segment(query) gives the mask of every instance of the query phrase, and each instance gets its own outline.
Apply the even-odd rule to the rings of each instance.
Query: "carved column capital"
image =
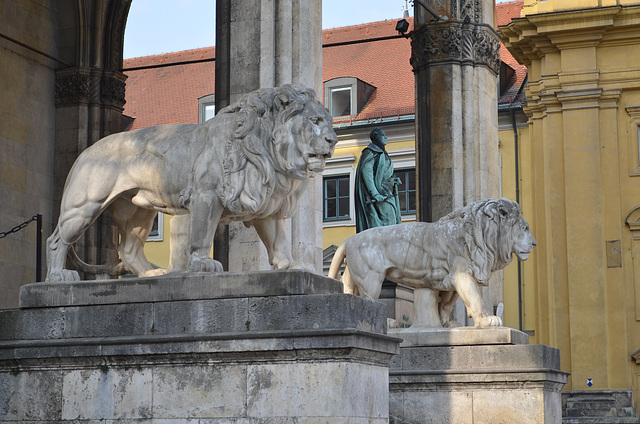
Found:
[[[126,102],[125,97],[125,89],[126,85],[125,82],[127,76],[120,72],[112,71],[105,71],[101,79],[101,93],[100,97],[103,105],[115,107],[121,110]]]
[[[412,53],[411,62],[414,72],[429,65],[437,63],[452,62],[462,64],[472,64],[476,66],[486,66],[497,75],[500,66],[499,47],[499,36],[489,25],[467,22],[447,21],[445,22],[433,22],[420,27],[412,33]]]
[[[55,101],[57,106],[73,105],[80,103],[88,103],[90,96],[90,68],[71,68],[69,69],[63,69],[56,71],[55,92]]]

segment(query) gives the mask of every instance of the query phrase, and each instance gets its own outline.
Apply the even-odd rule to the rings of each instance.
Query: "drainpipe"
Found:
[[[512,106],[509,109],[513,132],[514,140],[515,172],[515,184],[516,202],[520,205],[520,195],[519,172],[519,163],[518,134],[515,113],[516,107]],[[517,264],[518,296],[519,324],[519,330],[523,331],[523,321],[522,298],[522,274],[521,263],[518,259]]]

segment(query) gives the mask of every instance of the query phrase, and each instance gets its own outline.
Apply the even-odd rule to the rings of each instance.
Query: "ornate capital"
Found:
[[[61,106],[82,103],[88,103],[90,95],[90,70],[85,68],[73,68],[60,70],[56,72],[55,91],[55,101],[57,106]]]
[[[497,75],[500,66],[499,47],[499,36],[489,25],[464,22],[445,21],[447,22],[432,22],[412,32],[412,53],[411,62],[414,72],[431,64],[447,62],[457,62],[461,64],[472,64],[476,66],[486,66]]]
[[[101,101],[104,106],[113,106],[122,109],[126,102],[125,99],[126,75],[119,72],[105,72],[101,80]]]

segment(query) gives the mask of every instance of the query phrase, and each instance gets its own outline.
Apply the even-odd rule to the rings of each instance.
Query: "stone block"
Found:
[[[195,365],[164,367],[159,367],[153,370],[153,407],[152,416],[161,419],[174,419],[188,417],[246,417],[247,401],[247,366],[239,365],[207,364],[208,365]]]
[[[0,312],[0,416],[16,422],[149,423],[204,423],[257,424],[274,423],[343,424],[388,423],[389,386],[388,367],[390,358],[398,352],[399,339],[385,335],[385,305],[339,292],[339,282],[299,270],[267,273],[230,274],[181,276],[177,279],[141,279],[63,284],[33,284],[25,290],[33,307]],[[46,306],[47,299],[63,305]],[[241,296],[243,287],[250,295]]]
[[[401,347],[414,346],[455,346],[470,345],[528,344],[529,340],[529,336],[525,333],[508,327],[459,327],[457,328],[436,328],[422,329],[416,328],[394,329],[389,329],[387,334],[403,339]]]
[[[351,417],[382,419],[388,417],[388,393],[380,390],[381,385],[388,385],[388,370],[384,367],[374,367],[357,364],[319,362],[291,364],[284,369],[270,364],[249,366],[247,374],[248,397],[247,401],[249,417],[347,417],[346,410]],[[347,390],[335,390],[336,383]]]
[[[44,371],[36,370],[25,372],[18,367],[3,363],[0,367],[0,418],[3,422],[12,421],[22,422],[37,421],[55,421],[61,419],[62,401],[59,389],[62,385],[63,372],[54,370],[48,370]]]
[[[62,420],[109,419],[128,419],[145,418],[151,415],[152,397],[152,373],[148,370],[124,369],[115,369],[104,365],[99,369],[83,369],[67,372],[63,380],[61,398],[62,396]]]
[[[342,285],[336,280],[297,270],[266,271],[243,273],[217,273],[169,274],[161,277],[139,278],[131,278],[116,280],[85,281],[64,283],[35,283],[21,287],[20,306],[24,308],[47,306],[72,306],[140,302],[155,302],[200,299],[212,299],[294,295],[322,293],[327,294],[342,292]]]
[[[559,350],[542,345],[529,345],[526,334],[507,328],[481,329],[467,328],[418,331],[401,329],[389,331],[391,335],[404,338],[399,355],[393,358],[390,365],[390,415],[411,423],[500,423],[562,423],[560,390],[567,381],[567,373],[560,371]]]

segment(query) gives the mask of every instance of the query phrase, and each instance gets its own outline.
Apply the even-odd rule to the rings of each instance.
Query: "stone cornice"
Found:
[[[504,45],[518,61],[529,66],[533,60],[539,59],[546,52],[589,46],[638,44],[640,38],[640,34],[637,30],[637,26],[640,22],[640,6],[611,6],[605,7],[528,15],[524,17],[515,19],[508,25],[500,27],[500,32]]]
[[[411,62],[414,72],[427,66],[438,63],[447,63],[472,64],[476,66],[486,66],[497,75],[500,66],[499,49],[499,38],[496,32],[488,25],[468,22],[448,21],[444,22],[433,22],[423,26],[412,32],[412,53]]]

